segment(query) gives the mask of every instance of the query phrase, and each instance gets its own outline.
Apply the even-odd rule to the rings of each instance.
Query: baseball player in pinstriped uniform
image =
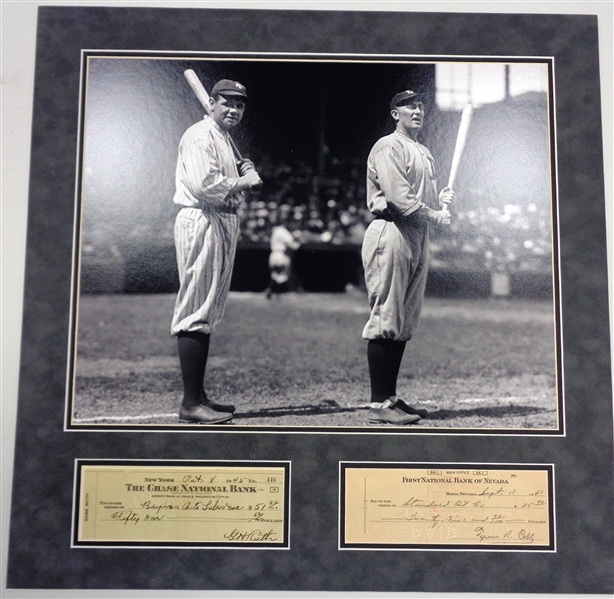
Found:
[[[371,389],[369,424],[405,425],[414,423],[426,416],[426,411],[415,409],[396,397],[396,384],[406,342],[411,339],[418,325],[426,283],[428,262],[429,228],[434,225],[450,225],[450,214],[448,208],[455,200],[455,193],[446,187],[438,195],[433,157],[427,148],[416,140],[424,121],[424,106],[417,93],[407,90],[394,95],[390,105],[391,115],[396,123],[395,131],[377,141],[370,153],[367,163],[367,205],[374,217],[365,234],[362,250],[362,257],[371,312],[362,337],[368,340],[367,352]]]
[[[180,284],[171,325],[171,333],[178,337],[178,348],[184,391],[179,417],[181,421],[211,424],[225,422],[233,418],[234,406],[217,404],[208,399],[204,390],[204,379],[208,356],[210,336],[222,319],[229,290],[239,231],[239,220],[237,209],[244,197],[244,191],[260,184],[261,180],[251,161],[245,160],[237,163],[229,138],[229,131],[239,124],[243,116],[247,97],[245,87],[235,81],[221,80],[213,88],[210,100],[211,114],[189,128],[181,139],[176,171],[176,190],[173,201],[182,207],[176,218],[174,233]]]

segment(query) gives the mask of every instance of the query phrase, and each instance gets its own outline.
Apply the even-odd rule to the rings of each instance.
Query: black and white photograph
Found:
[[[562,432],[556,185],[551,61],[547,59],[473,58],[460,60],[401,57],[170,55],[84,52],[82,75],[82,121],[76,237],[73,375],[69,387],[70,427],[136,427],[182,425],[282,428],[342,428]]]

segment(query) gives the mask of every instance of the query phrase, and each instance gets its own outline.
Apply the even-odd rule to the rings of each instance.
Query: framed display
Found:
[[[215,590],[536,593],[609,593],[614,591],[612,399],[608,320],[605,212],[597,18],[591,15],[251,10],[43,6],[38,13],[24,317],[7,581],[10,589]],[[419,329],[379,336],[407,344],[388,403],[375,401],[371,328],[381,305],[374,300],[366,233],[398,217],[376,209],[373,147],[402,121],[400,106],[420,112],[416,151],[439,204],[430,209],[426,191],[419,209],[440,226],[428,226],[429,258],[418,299]],[[228,278],[215,330],[177,326],[186,276],[180,257],[190,211],[202,212],[236,244],[205,276]],[[213,122],[223,133],[239,181],[252,181],[238,206],[189,204],[188,161],[182,154],[195,124]],[[184,338],[207,334],[204,402],[233,402],[234,409],[212,408],[219,420],[197,420],[188,398]],[[289,238],[285,279],[275,262],[275,237],[283,226]],[[228,100],[242,115],[224,129],[219,120]]]

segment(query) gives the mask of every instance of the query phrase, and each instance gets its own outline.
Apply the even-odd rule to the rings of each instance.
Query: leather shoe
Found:
[[[207,406],[218,412],[224,412],[233,414],[236,410],[235,406],[231,404],[220,404],[206,399],[203,403],[203,405]]]
[[[387,401],[379,408],[370,407],[369,412],[368,424],[388,424],[402,426],[412,424],[420,420],[420,416],[416,414],[409,414],[399,407],[398,403],[392,403]]]
[[[179,419],[181,422],[185,422],[205,424],[213,424],[222,423],[232,419],[233,415],[232,413],[219,412],[215,410],[209,405],[202,404],[198,404],[190,407],[181,407],[179,413]]]
[[[396,405],[402,410],[409,414],[417,415],[421,418],[428,418],[428,411],[425,409],[421,409],[415,408],[408,404],[401,399],[397,399]]]

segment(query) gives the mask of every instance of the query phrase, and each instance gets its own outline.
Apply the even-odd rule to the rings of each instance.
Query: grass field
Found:
[[[223,323],[212,337],[206,387],[212,400],[233,402],[237,407],[233,425],[295,427],[366,426],[369,393],[365,342],[360,335],[368,314],[365,295],[357,291],[343,294],[290,294],[269,302],[262,294],[231,293]],[[398,392],[406,401],[429,410],[430,416],[411,428],[437,427],[459,429],[556,429],[558,425],[554,341],[554,320],[551,302],[521,300],[463,300],[426,298],[419,332],[407,346],[399,379]],[[179,424],[176,416],[182,391],[175,339],[168,334],[174,295],[99,295],[80,298],[73,424],[130,426]]]

